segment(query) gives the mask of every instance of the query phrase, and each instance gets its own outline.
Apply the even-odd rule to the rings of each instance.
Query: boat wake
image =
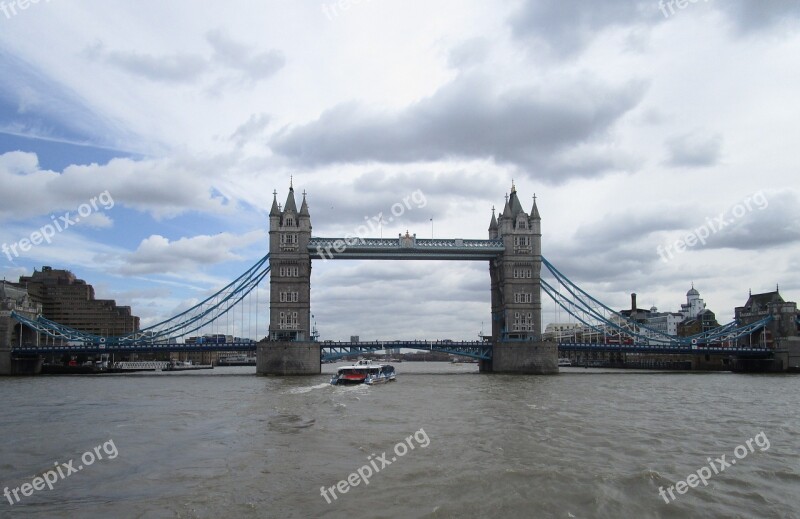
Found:
[[[331,384],[327,383],[323,383],[312,386],[293,388],[285,392],[284,394],[304,394],[318,389],[322,389],[327,387]]]

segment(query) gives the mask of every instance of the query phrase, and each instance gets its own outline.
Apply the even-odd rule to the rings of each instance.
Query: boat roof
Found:
[[[361,370],[377,368],[387,367],[394,367],[389,364],[375,364],[370,361],[361,360],[357,364],[346,366],[342,366],[338,368],[339,370],[344,369],[352,369]]]

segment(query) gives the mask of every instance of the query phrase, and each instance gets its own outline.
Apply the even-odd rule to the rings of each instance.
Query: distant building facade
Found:
[[[740,339],[740,344],[745,345],[755,343],[763,343],[769,347],[773,347],[773,339],[781,337],[798,337],[798,314],[796,302],[788,302],[783,299],[777,287],[775,291],[758,294],[750,294],[744,306],[735,308],[736,321],[741,325],[752,324],[771,315],[772,319],[765,328],[753,335]]]
[[[24,287],[33,302],[41,305],[43,317],[58,323],[87,333],[106,336],[124,335],[138,330],[140,326],[139,317],[132,315],[130,306],[118,306],[114,300],[95,299],[95,294],[93,286],[78,278],[70,271],[55,269],[45,265],[41,271],[34,270],[33,276],[20,276],[19,286]]]
[[[657,312],[657,308],[653,307],[648,318],[644,321],[647,327],[664,334],[673,335],[678,335],[678,329],[679,325],[683,320],[683,316],[681,313],[667,312]]]

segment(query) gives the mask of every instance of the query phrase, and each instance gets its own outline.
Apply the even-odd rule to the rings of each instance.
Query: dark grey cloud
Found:
[[[424,229],[419,224],[425,224],[426,238],[431,217],[436,221],[446,218],[455,204],[472,205],[475,200],[497,192],[497,205],[503,202],[502,194],[507,186],[501,186],[490,175],[457,171],[446,173],[433,173],[425,171],[402,173],[389,173],[378,169],[361,175],[348,184],[339,181],[315,183],[308,193],[308,200],[315,236],[337,236],[347,232],[366,237],[378,237],[381,229],[376,222],[380,214],[384,220],[382,227],[384,233],[399,226],[412,226],[417,223],[417,229]],[[486,209],[487,226],[490,215],[491,203],[487,202]],[[355,228],[367,225],[368,233],[357,232]],[[281,204],[285,199],[285,190],[279,197]]]
[[[800,4],[795,0],[764,0],[688,1],[682,9],[675,0],[606,0],[602,2],[588,2],[581,0],[525,0],[509,20],[513,36],[530,45],[533,50],[545,52],[557,58],[571,57],[577,55],[603,31],[610,28],[635,28],[666,23],[679,17],[714,9],[723,14],[737,31],[744,33],[755,33],[774,29],[776,25],[797,23],[800,18]]]
[[[157,82],[171,82],[178,83],[195,81],[206,72],[207,66],[206,60],[200,56],[188,54],[179,54],[156,56],[135,52],[107,50],[103,43],[99,42],[86,49],[85,56],[95,60],[101,60],[108,64],[133,75]]]
[[[84,50],[84,55],[91,60],[103,62],[133,75],[157,82],[182,83],[192,83],[218,70],[212,65],[218,65],[224,71],[234,71],[238,77],[217,80],[213,89],[217,91],[223,86],[232,82],[252,82],[267,78],[278,72],[285,64],[285,58],[282,52],[274,49],[260,52],[234,40],[221,31],[212,31],[206,34],[206,40],[212,50],[212,54],[209,58],[199,54],[181,53],[155,55],[133,51],[111,50],[106,49],[105,44],[99,41]]]
[[[742,250],[765,250],[800,242],[800,198],[792,191],[774,193],[762,192],[752,195],[750,203],[744,200],[737,203],[722,214],[711,217],[712,229],[721,227],[717,220],[724,216],[725,226],[710,235],[705,248],[713,249],[726,248]],[[706,221],[697,225],[709,225]]]
[[[716,165],[719,161],[721,155],[723,139],[720,134],[711,134],[691,133],[672,137],[665,142],[667,154],[664,164],[674,167],[707,167]]]
[[[614,26],[624,26],[636,23],[643,19],[657,17],[656,1],[628,0],[606,0],[602,2],[588,2],[580,0],[526,0],[509,21],[513,35],[517,38],[539,46],[557,56],[563,57],[578,53],[603,29]]]
[[[628,286],[636,279],[651,275],[657,268],[659,259],[655,252],[655,246],[641,240],[632,240],[625,242],[616,242],[608,241],[605,247],[595,248],[576,241],[568,241],[556,242],[551,239],[546,241],[543,236],[543,255],[560,271],[574,282],[580,285],[591,283],[601,285],[610,290],[616,284]]]
[[[730,249],[748,251],[780,248],[800,241],[800,199],[794,191],[778,192],[758,192],[744,198],[718,214],[707,214],[685,206],[671,209],[656,207],[648,214],[623,213],[599,216],[597,223],[581,226],[572,234],[565,229],[544,230],[543,255],[568,277],[581,286],[593,286],[604,293],[635,291],[637,286],[659,287],[676,283],[676,272],[669,262],[679,256],[715,249]],[[685,274],[694,280],[720,278],[720,265],[697,265]],[[689,235],[700,237],[679,253],[674,244],[678,238],[686,243]],[[552,240],[547,236],[560,236],[559,240]]]
[[[267,114],[262,113],[258,114],[251,114],[249,119],[238,127],[229,138],[229,140],[235,143],[237,147],[240,147],[256,137],[268,126],[271,120],[270,116]]]
[[[467,40],[454,47],[450,52],[448,56],[448,65],[453,68],[460,69],[483,63],[489,55],[490,44],[486,39],[478,37]]]
[[[377,112],[354,102],[341,104],[324,112],[316,121],[283,129],[274,136],[272,149],[302,165],[315,166],[323,164],[376,162],[399,163],[453,159],[493,159],[499,163],[516,165],[544,181],[561,182],[573,177],[590,176],[623,164],[612,152],[604,158],[598,149],[613,125],[640,102],[646,89],[645,84],[632,82],[617,88],[584,80],[541,88],[520,89],[494,93],[492,81],[482,76],[462,75],[429,97],[395,113]]]
[[[242,72],[246,77],[252,80],[264,79],[273,75],[285,65],[285,58],[282,52],[273,49],[256,54],[251,48],[237,42],[221,31],[212,31],[207,34],[206,39],[212,47],[214,52],[214,60],[219,63]]]
[[[777,25],[795,25],[800,19],[800,3],[795,0],[730,0],[725,2],[714,2],[716,8],[727,15],[739,30],[745,33],[750,33],[773,28]]]
[[[574,238],[582,245],[601,248],[611,246],[615,247],[633,240],[638,240],[657,232],[684,229],[690,217],[690,210],[689,206],[683,208],[673,207],[668,210],[662,208],[646,214],[630,212],[606,215],[590,223],[581,226],[575,231]]]

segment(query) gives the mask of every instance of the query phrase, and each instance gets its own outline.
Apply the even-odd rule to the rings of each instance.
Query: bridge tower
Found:
[[[269,339],[275,341],[303,341],[310,339],[310,286],[311,260],[307,248],[311,233],[310,215],[304,192],[300,211],[298,212],[293,188],[290,184],[289,194],[283,209],[279,208],[275,191],[270,217],[270,314]]]
[[[502,240],[505,250],[503,254],[490,262],[493,359],[481,365],[481,371],[533,373],[557,373],[557,346],[553,343],[542,342],[541,306],[541,217],[534,197],[531,213],[526,213],[521,205],[514,183],[498,220],[493,212],[489,228],[489,238]]]
[[[311,259],[308,249],[312,229],[308,204],[304,192],[301,206],[298,212],[293,186],[291,182],[285,205],[281,209],[277,202],[277,192],[273,193],[274,197],[269,217],[270,255],[270,313],[269,336],[258,345],[257,370],[258,374],[276,374],[287,375],[320,373],[320,346],[311,338],[310,293]]]

